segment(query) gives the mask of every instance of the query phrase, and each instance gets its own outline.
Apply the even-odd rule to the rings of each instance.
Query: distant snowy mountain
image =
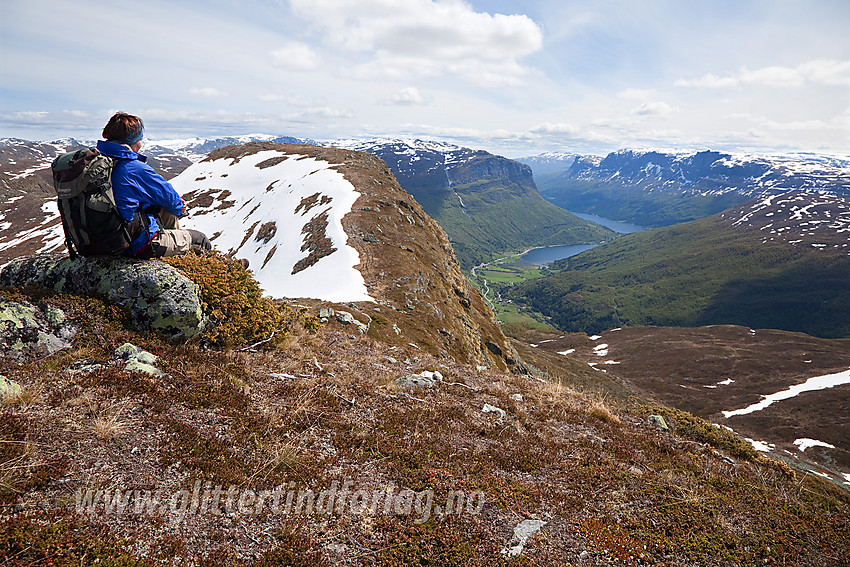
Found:
[[[85,139],[65,138],[47,141],[32,141],[15,138],[0,138],[0,187],[8,187],[12,185],[26,189],[38,187],[42,190],[49,190],[49,166],[58,155],[84,147],[95,147],[97,139]],[[292,137],[261,134],[252,134],[236,137],[193,138],[160,140],[146,139],[141,153],[148,157],[148,163],[167,177],[171,177],[181,172],[193,163],[205,158],[208,153],[222,147],[253,142],[305,143],[310,145],[315,142]]]
[[[806,154],[805,158],[724,153],[712,151],[674,153],[655,151],[622,150],[611,154],[600,160],[579,158],[561,174],[541,182],[541,194],[548,200],[567,209],[648,226],[668,225],[710,215],[752,198],[791,191],[813,191],[850,197],[850,165],[841,158]]]
[[[579,154],[566,152],[547,152],[533,156],[518,158],[515,160],[530,166],[538,183],[543,179],[549,176],[562,173],[572,166],[576,159],[583,157]]]
[[[262,134],[252,134],[240,136],[230,137],[198,138],[151,140],[144,151],[152,155],[158,155],[162,153],[171,153],[185,157],[194,162],[204,158],[209,153],[220,148],[231,145],[239,145],[254,142],[268,142],[302,144],[316,144],[312,141],[288,136],[277,136]]]

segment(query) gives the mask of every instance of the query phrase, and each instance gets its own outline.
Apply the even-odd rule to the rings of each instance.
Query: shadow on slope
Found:
[[[742,325],[758,328],[772,328],[790,331],[797,331],[825,338],[840,338],[850,336],[850,290],[847,286],[848,278],[848,262],[834,256],[825,256],[820,258],[813,257],[771,276],[749,279],[735,279],[724,284],[698,316],[695,323],[701,325],[722,323]]]

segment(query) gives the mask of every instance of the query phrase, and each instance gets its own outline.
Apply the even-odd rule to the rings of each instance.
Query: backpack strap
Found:
[[[73,243],[74,241],[71,235],[71,230],[66,220],[66,214],[60,214],[60,216],[65,236],[65,244],[69,254],[70,260],[75,260],[79,255]],[[59,205],[61,208],[62,202],[60,199]]]

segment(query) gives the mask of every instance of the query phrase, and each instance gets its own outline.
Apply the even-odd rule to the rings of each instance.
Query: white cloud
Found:
[[[270,52],[272,63],[276,66],[294,70],[312,70],[318,68],[321,64],[321,57],[309,46],[300,42],[290,42]]]
[[[320,117],[321,118],[351,118],[355,114],[349,110],[344,110],[332,108],[328,106],[321,106],[319,107],[309,107],[295,114],[286,116],[283,118],[292,119],[299,119]]]
[[[850,61],[816,59],[794,67],[772,66],[751,70],[743,67],[737,75],[719,77],[709,73],[697,79],[682,79],[675,81],[674,86],[708,88],[727,88],[736,87],[742,84],[749,84],[773,87],[800,87],[812,84],[850,86]]]
[[[312,97],[300,95],[265,94],[258,97],[262,102],[275,103],[283,102],[291,106],[302,107],[312,107],[327,106],[327,100],[322,97]]]
[[[227,96],[227,93],[213,87],[194,87],[189,90],[190,94],[198,96],[207,97],[216,97]]]
[[[648,102],[643,104],[638,108],[634,110],[634,114],[642,116],[655,116],[664,117],[675,113],[680,110],[663,101],[656,101],[654,102]]]
[[[805,81],[801,72],[797,69],[778,66],[772,66],[752,71],[745,69],[738,75],[741,82],[773,87],[798,87],[803,86]]]
[[[421,105],[425,103],[425,99],[419,91],[419,90],[413,87],[402,89],[402,90],[382,100],[381,103],[385,105],[408,106]]]
[[[825,60],[821,59],[811,61],[801,65],[798,68],[805,77],[812,82],[827,85],[837,85],[850,86],[850,61]]]
[[[535,134],[550,135],[564,135],[571,136],[575,135],[579,132],[579,128],[567,123],[543,123],[530,130],[530,134],[535,135]]]
[[[355,67],[355,75],[365,78],[403,79],[412,77],[454,75],[486,87],[519,84],[528,70],[518,62],[523,57],[542,49],[542,29],[527,16],[480,13],[461,0],[407,0],[400,2],[393,0],[290,0],[290,5],[295,13],[325,32],[325,41],[349,51],[366,53],[370,60]]]
[[[739,84],[739,80],[735,77],[719,77],[709,73],[700,78],[688,80],[682,79],[676,81],[674,86],[689,87],[712,88],[729,88],[737,86]]]
[[[15,118],[25,120],[36,120],[41,121],[45,119],[49,116],[50,112],[40,111],[23,111],[19,112],[15,112],[5,116],[11,118]]]
[[[822,120],[818,119],[777,121],[760,115],[743,113],[744,114],[733,114],[726,117],[737,121],[748,121],[753,123],[762,128],[767,129],[783,131],[803,131],[822,132],[828,130],[844,130],[847,126],[846,121],[847,115],[835,117],[831,120]]]

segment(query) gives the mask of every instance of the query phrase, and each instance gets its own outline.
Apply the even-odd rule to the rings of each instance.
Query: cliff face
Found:
[[[418,141],[379,140],[349,144],[351,148],[370,153],[382,158],[401,184],[446,231],[464,268],[469,268],[505,252],[536,246],[597,242],[612,237],[611,231],[582,220],[543,199],[538,192],[530,169],[527,165],[487,152],[438,143]]]

